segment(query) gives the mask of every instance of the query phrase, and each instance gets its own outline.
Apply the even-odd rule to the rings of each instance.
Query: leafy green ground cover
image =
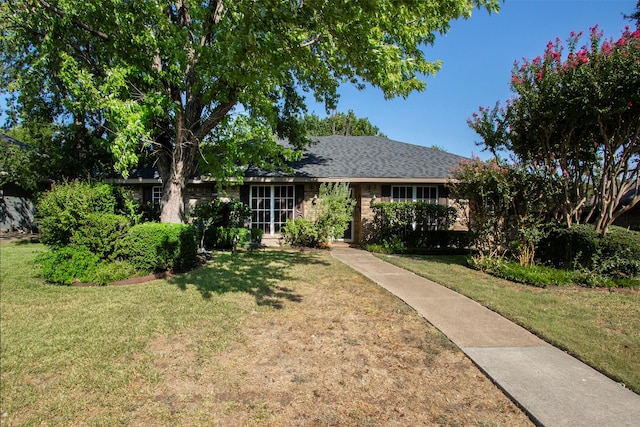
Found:
[[[465,256],[414,256],[378,255],[380,258],[448,287],[475,300],[528,329],[549,342],[561,348],[614,379],[623,383],[636,392],[640,392],[640,296],[638,291],[612,292],[604,290],[552,288],[548,289],[513,283],[467,267]]]
[[[598,287],[603,288],[640,288],[640,279],[628,277],[610,277],[598,272],[591,271],[585,268],[570,270],[541,265],[522,266],[518,261],[497,257],[481,257],[477,256],[469,259],[469,264],[477,269],[494,276],[515,282],[539,287],[554,286],[578,286],[590,288]]]

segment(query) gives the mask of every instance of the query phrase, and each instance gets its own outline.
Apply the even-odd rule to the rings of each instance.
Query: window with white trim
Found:
[[[153,188],[152,186],[151,200],[151,204],[154,206],[159,206],[161,198],[162,198],[162,186],[154,186]]]
[[[436,204],[438,203],[438,186],[392,186],[391,193],[391,200],[395,202],[416,201],[423,201]]]
[[[261,186],[251,186],[250,197],[250,205],[252,209],[252,227],[258,228],[262,229],[264,234],[269,235],[279,234],[281,227],[286,223],[286,219],[294,219],[295,201],[295,193],[293,185],[265,185]]]

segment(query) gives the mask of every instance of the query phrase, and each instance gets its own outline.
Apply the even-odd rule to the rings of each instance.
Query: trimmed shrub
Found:
[[[122,243],[118,255],[127,260],[136,268],[143,271],[156,272],[169,270],[180,271],[196,265],[197,257],[196,229],[192,226],[183,224],[159,223],[143,223],[130,228]]]
[[[136,207],[129,194],[121,188],[102,183],[92,183],[76,181],[53,184],[50,191],[43,193],[37,204],[38,219],[41,231],[41,242],[51,247],[60,247],[72,243],[72,236],[83,224],[89,215],[96,214],[121,214],[126,216],[130,222],[135,222],[140,218],[136,211]]]
[[[603,259],[609,258],[617,255],[620,256],[631,259],[640,259],[640,232],[629,230],[625,228],[613,226],[608,229],[610,230],[600,240],[600,247]]]
[[[44,253],[39,256],[36,261],[41,266],[40,273],[41,277],[46,281],[51,283],[65,285],[70,285],[75,282],[81,282],[85,283],[92,282],[100,261],[99,257],[83,246],[64,246],[53,251]]]
[[[598,256],[598,239],[594,227],[590,225],[575,225],[569,228],[556,228],[552,229],[542,238],[538,244],[537,252],[540,260],[558,268],[571,269],[578,267],[590,268],[595,260]]]
[[[125,216],[108,213],[91,213],[81,220],[77,230],[72,231],[71,242],[72,244],[84,246],[88,248],[101,259],[112,259],[120,239],[125,238],[129,225],[129,221]]]
[[[237,244],[261,243],[262,231],[263,230],[232,227],[223,227],[222,226],[210,228],[207,232],[204,247],[210,249],[229,249],[233,247],[234,243],[234,238],[238,236]],[[258,232],[255,232],[256,240],[253,240],[252,236],[253,230],[258,230],[260,233],[258,238]]]
[[[57,247],[68,245],[71,241],[73,231],[77,229],[86,216],[92,213],[115,213],[116,205],[116,199],[112,187],[106,184],[94,184],[78,181],[73,181],[60,184],[54,184],[51,190],[45,193],[38,202],[37,209],[41,232],[41,241],[48,246]]]
[[[424,202],[380,202],[372,205],[374,215],[371,236],[367,244],[381,244],[389,252],[410,252],[423,253],[450,252],[450,248],[461,249],[468,248],[470,240],[469,232],[464,232],[449,230],[450,226],[455,222],[457,210],[453,207]]]
[[[450,230],[432,230],[423,232],[419,241],[418,247],[428,249],[438,249],[451,248],[464,249],[469,247],[471,240],[470,232],[466,231]]]
[[[614,226],[609,228],[609,232],[600,238],[599,244],[601,257],[600,272],[610,277],[618,279],[631,279],[640,276],[640,232],[628,230],[624,228]]]

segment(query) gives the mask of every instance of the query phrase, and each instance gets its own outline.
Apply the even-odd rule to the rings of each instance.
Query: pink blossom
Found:
[[[628,103],[629,108],[630,107],[634,106],[633,105],[633,104],[630,100]]]

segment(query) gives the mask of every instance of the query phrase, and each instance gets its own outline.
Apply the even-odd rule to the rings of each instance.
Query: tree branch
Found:
[[[230,89],[229,99],[225,102],[219,104],[203,122],[201,126],[196,130],[195,137],[197,141],[202,141],[210,131],[216,127],[221,121],[237,103],[237,89]]]
[[[301,44],[298,46],[302,48],[310,46],[317,43],[318,42],[323,38],[322,34],[317,34],[316,36],[309,40]]]
[[[109,35],[97,29],[96,29],[80,20],[76,18],[72,17],[71,20],[75,25],[83,29],[100,38],[105,41],[109,41],[111,38]],[[39,0],[40,4],[48,10],[61,17],[66,17],[68,13],[56,7],[51,5],[45,0]]]

